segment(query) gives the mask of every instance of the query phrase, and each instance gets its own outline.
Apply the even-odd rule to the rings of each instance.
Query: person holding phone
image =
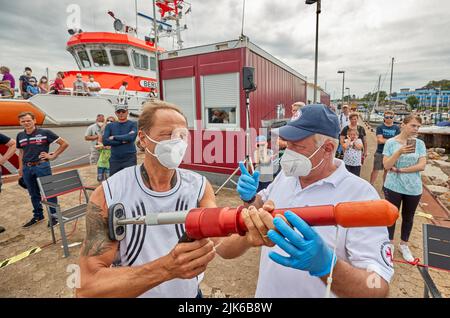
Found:
[[[388,171],[384,185],[384,189],[385,199],[395,205],[399,210],[402,205],[401,241],[399,248],[404,259],[409,262],[415,261],[409,248],[408,243],[409,238],[413,225],[414,215],[422,194],[422,183],[419,171],[424,171],[426,164],[426,148],[424,142],[416,137],[422,121],[419,115],[409,115],[402,121],[400,134],[386,141],[383,153],[383,162],[384,168]],[[395,229],[395,225],[388,227],[389,237],[393,244]]]
[[[390,110],[384,111],[384,121],[381,125],[376,128],[377,146],[376,152],[374,154],[373,168],[371,173],[370,180],[370,184],[374,185],[380,171],[383,171],[383,184],[386,177],[387,172],[384,168],[383,163],[383,154],[384,146],[388,139],[394,137],[400,133],[400,127],[394,124],[394,112]]]

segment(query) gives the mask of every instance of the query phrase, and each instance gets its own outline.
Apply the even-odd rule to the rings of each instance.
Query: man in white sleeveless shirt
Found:
[[[187,243],[177,243],[185,231],[182,225],[162,225],[151,227],[140,225],[128,225],[126,238],[120,242],[110,240],[108,234],[108,207],[118,202],[124,205],[127,218],[167,211],[186,210],[197,207],[216,207],[215,198],[212,187],[205,178],[196,173],[178,168],[186,151],[187,122],[184,116],[174,105],[155,100],[146,105],[138,121],[139,148],[145,151],[145,159],[143,164],[124,169],[102,183],[91,195],[86,218],[86,235],[80,256],[81,286],[77,291],[77,297],[163,297],[186,298],[198,296],[200,278],[207,265],[215,256],[214,243],[209,238]]]
[[[360,201],[380,199],[377,192],[368,182],[348,172],[342,161],[334,158],[340,130],[337,116],[323,104],[305,106],[302,110],[302,115],[297,121],[291,121],[279,130],[280,137],[287,141],[288,146],[281,160],[282,171],[268,187],[257,194],[259,172],[250,175],[242,164],[237,190],[248,209],[244,212],[248,217],[244,219],[249,232],[245,238],[234,235],[224,240],[220,247],[227,250],[221,253],[222,257],[233,258],[241,255],[252,246],[262,246],[256,297],[272,298],[277,297],[325,297],[327,280],[333,266],[333,282],[331,286],[331,297],[386,297],[389,289],[388,284],[393,274],[390,245],[386,227],[356,228],[346,228],[330,226],[311,227],[291,212],[286,213],[286,218],[297,230],[292,229],[279,217],[273,218],[268,212],[276,208],[284,208],[336,204],[341,202]],[[337,261],[333,256],[333,249],[336,244]]]

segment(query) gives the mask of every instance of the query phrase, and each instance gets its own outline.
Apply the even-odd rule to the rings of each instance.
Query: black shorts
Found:
[[[377,151],[374,155],[374,159],[373,170],[384,170],[383,160],[383,156],[384,157],[382,153],[377,153]]]

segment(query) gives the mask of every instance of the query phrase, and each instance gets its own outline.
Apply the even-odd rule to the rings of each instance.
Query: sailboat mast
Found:
[[[394,57],[392,57],[391,68],[390,86],[390,91],[389,96],[390,98],[388,99],[391,99],[392,93],[392,89],[393,73]]]
[[[381,79],[381,75],[379,75],[378,86],[378,88],[376,98],[375,104],[374,108],[378,107],[379,100],[380,86]]]
[[[376,98],[374,106],[369,112],[368,110],[368,120],[370,123],[370,119],[371,113],[375,112],[374,111],[378,106],[379,99],[380,85],[381,79],[381,75],[379,75],[378,86]]]

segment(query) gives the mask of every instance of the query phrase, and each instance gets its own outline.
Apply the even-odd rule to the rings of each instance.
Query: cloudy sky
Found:
[[[450,30],[450,0],[322,0],[322,12],[320,16],[318,83],[330,93],[332,98],[341,96],[342,75],[335,72],[340,69],[345,70],[345,86],[350,88],[351,94],[361,95],[376,90],[378,76],[382,75],[382,89],[389,91],[390,61],[395,56],[393,92],[406,87],[415,88],[423,86],[430,80],[450,79],[450,41],[448,37]],[[43,75],[47,66],[52,78],[56,71],[76,69],[76,64],[64,49],[68,39],[67,24],[72,4],[78,4],[81,15],[81,28],[85,31],[112,31],[112,18],[105,13],[110,9],[130,26],[135,26],[135,0],[129,0],[41,0],[37,1],[21,0],[0,0],[0,64],[9,66],[17,78],[26,66],[32,67],[37,77]],[[314,80],[315,5],[306,5],[304,0],[246,0],[244,32],[253,42],[308,77],[310,83]],[[185,21],[189,28],[183,35],[187,47],[237,38],[241,31],[242,6],[243,0],[191,0],[192,13],[186,16]],[[138,0],[138,11],[148,15],[152,15],[152,0]],[[147,20],[139,19],[138,27],[140,38],[149,33],[151,25]],[[174,48],[171,40],[163,42],[166,49]]]

